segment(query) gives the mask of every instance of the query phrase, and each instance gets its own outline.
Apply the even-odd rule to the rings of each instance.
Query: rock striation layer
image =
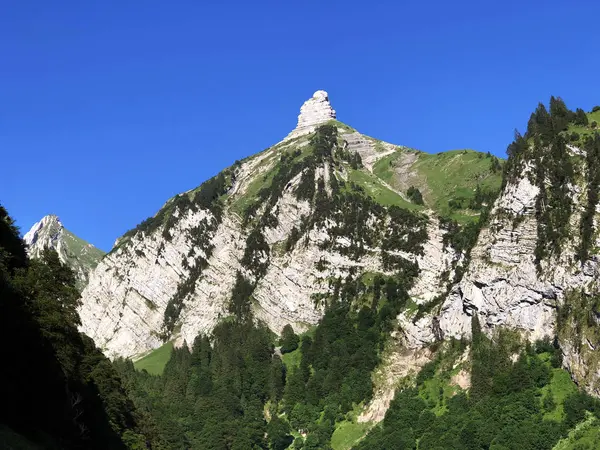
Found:
[[[287,139],[291,139],[313,132],[318,124],[319,125],[328,122],[329,120],[336,119],[336,113],[331,106],[327,92],[323,90],[317,90],[310,99],[305,102],[301,107],[296,128],[285,138]]]
[[[600,366],[596,358],[582,355],[592,345],[581,332],[566,333],[558,326],[557,319],[560,310],[567,306],[569,293],[582,291],[591,297],[597,289],[600,272],[597,256],[592,256],[587,261],[579,262],[574,258],[580,240],[574,233],[563,246],[560,255],[543,262],[538,270],[535,260],[538,224],[535,209],[539,188],[532,183],[534,166],[526,164],[520,178],[507,184],[491,211],[489,223],[481,232],[471,255],[471,261],[461,281],[453,286],[438,311],[415,322],[409,316],[401,315],[399,319],[408,346],[414,349],[422,348],[441,338],[456,337],[470,337],[472,316],[477,314],[483,330],[491,335],[500,327],[517,330],[528,341],[559,338],[565,367],[572,373],[576,381],[593,394],[600,395]],[[575,210],[569,222],[572,229],[578,229],[582,212],[585,208],[587,199],[578,195],[583,190],[576,186],[571,186],[571,195]],[[596,235],[594,246],[598,248],[600,240]],[[575,149],[579,154],[583,150]]]

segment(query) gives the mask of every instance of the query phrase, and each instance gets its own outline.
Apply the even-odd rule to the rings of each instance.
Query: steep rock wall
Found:
[[[290,234],[316,212],[315,206],[297,197],[296,191],[308,169],[302,170],[287,183],[270,209],[271,218],[261,231],[269,251],[258,258],[266,269],[259,276],[243,263],[252,226],[245,223],[242,205],[248,207],[248,197],[254,197],[261,180],[272,176],[283,154],[301,155],[309,141],[309,135],[284,142],[239,164],[232,173],[232,184],[228,187],[223,212],[216,215],[209,209],[176,207],[166,220],[171,229],[160,227],[150,232],[139,231],[131,237],[122,239],[117,246],[98,266],[83,294],[83,304],[80,310],[82,328],[108,355],[134,357],[161,345],[165,338],[191,342],[199,332],[210,332],[218,320],[230,314],[229,303],[238,272],[255,284],[252,296],[252,310],[256,319],[263,321],[278,334],[286,323],[301,331],[318,322],[323,312],[323,304],[318,297],[331,291],[330,280],[365,273],[394,274],[393,269],[383,267],[382,253],[417,263],[420,271],[410,292],[417,304],[425,303],[445,291],[444,273],[452,270],[456,254],[443,244],[444,232],[433,214],[425,228],[426,237],[421,252],[393,250],[378,245],[362,249],[358,257],[347,250],[354,244],[355,237],[339,235],[339,229],[344,227],[333,218],[311,225],[292,248],[285,250]],[[342,177],[343,166],[333,172],[329,163],[316,166],[314,177],[315,191],[322,182],[328,197],[332,195],[332,179]],[[182,302],[173,330],[165,330],[165,317],[175,296]],[[256,214],[263,214],[269,202],[265,200]],[[380,233],[387,233],[389,225],[379,224]],[[383,218],[368,217],[360,220],[375,221]],[[343,129],[339,141],[345,141]],[[203,266],[199,272],[194,269],[199,264]],[[167,202],[167,207],[181,200]]]

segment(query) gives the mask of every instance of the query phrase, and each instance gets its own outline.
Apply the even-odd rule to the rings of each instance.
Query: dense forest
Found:
[[[559,380],[566,375],[560,368],[561,354],[556,342],[544,341],[524,345],[511,331],[501,331],[492,340],[482,333],[476,315],[472,324],[473,337],[469,349],[465,341],[454,341],[431,362],[425,365],[417,377],[415,385],[399,391],[390,406],[380,427],[376,427],[356,448],[360,450],[408,449],[431,450],[465,449],[516,450],[552,449],[571,429],[590,415],[600,419],[600,401],[575,389],[568,391],[567,395],[556,395]],[[449,395],[441,381],[448,378],[456,359],[466,348],[469,352],[471,363],[471,386],[469,392],[461,391]],[[591,450],[598,447],[582,445],[576,448]],[[554,397],[560,397],[559,405]]]
[[[3,364],[0,373],[0,441],[4,448],[81,449],[141,449],[151,444],[144,435],[144,419],[136,411],[120,381],[120,377],[110,361],[97,349],[91,339],[77,331],[79,317],[76,308],[80,299],[72,270],[60,262],[57,253],[48,249],[40,260],[28,260],[25,246],[12,219],[4,208],[0,206],[0,334],[3,344]]]
[[[249,309],[242,306],[248,302],[247,283],[239,282],[232,298],[232,310],[235,314],[215,328],[211,336],[199,335],[190,348],[186,345],[174,350],[161,376],[151,375],[145,371],[136,371],[130,360],[116,360],[115,365],[137,408],[153,417],[156,422],[155,433],[165,448],[230,449],[284,449],[293,443],[295,449],[327,449],[336,425],[355,405],[369,400],[374,389],[370,375],[380,360],[380,353],[394,317],[409,297],[403,287],[409,284],[399,276],[395,278],[378,278],[375,284],[377,302],[357,310],[352,307],[353,300],[366,288],[359,280],[348,279],[338,285],[330,299],[324,316],[314,331],[299,338],[289,326],[284,329],[280,341],[265,327],[255,323]],[[292,353],[301,354],[297,366],[285,366],[280,355]]]

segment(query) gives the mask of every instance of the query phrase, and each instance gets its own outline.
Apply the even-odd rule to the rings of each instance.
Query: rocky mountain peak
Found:
[[[39,222],[35,223],[32,227],[24,236],[24,240],[33,252],[37,255],[45,246],[56,247],[56,242],[60,235],[64,229],[64,227],[58,216],[50,214],[43,217]]]
[[[68,265],[74,270],[78,282],[78,286],[81,290],[87,283],[89,273],[98,263],[105,253],[92,245],[76,236],[65,228],[58,216],[51,214],[45,216],[39,221],[33,225],[23,238],[28,247],[28,252],[31,258],[39,258],[45,248],[50,248],[55,250],[58,254],[62,262]]]
[[[329,120],[336,119],[336,113],[330,103],[328,93],[323,90],[319,90],[314,93],[312,97],[303,103],[301,107],[296,128],[288,135],[286,139],[290,139],[313,132],[318,124],[319,125],[328,122]]]

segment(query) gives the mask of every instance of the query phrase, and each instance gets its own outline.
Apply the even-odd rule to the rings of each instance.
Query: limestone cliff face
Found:
[[[594,394],[600,395],[600,364],[592,354],[598,344],[594,339],[586,339],[585,335],[575,323],[584,321],[573,317],[574,312],[585,307],[579,304],[573,305],[572,293],[582,291],[591,296],[597,294],[599,274],[598,258],[593,255],[584,261],[577,261],[576,252],[581,240],[578,233],[573,231],[563,243],[560,253],[542,261],[538,267],[535,253],[538,240],[538,219],[536,215],[536,202],[540,193],[539,187],[532,182],[535,167],[528,162],[522,169],[521,176],[508,183],[495,203],[488,224],[481,232],[477,242],[471,253],[471,261],[461,281],[453,286],[438,309],[430,315],[413,323],[407,315],[400,318],[407,345],[413,348],[420,348],[440,338],[470,336],[472,315],[478,314],[482,328],[490,334],[499,326],[518,330],[529,341],[558,336],[564,357],[564,365],[581,385]],[[569,195],[574,205],[568,225],[571,230],[579,230],[582,213],[587,203],[585,185],[568,185]],[[571,147],[571,155],[586,155],[583,150]],[[562,312],[566,325],[557,322]],[[597,249],[599,242],[596,235],[593,247]]]
[[[315,163],[312,155],[314,132],[302,133],[236,165],[225,172],[223,193],[218,193],[222,207],[215,208],[207,203],[197,206],[200,197],[204,198],[208,182],[197,190],[183,194],[169,201],[156,217],[119,240],[94,271],[82,296],[83,305],[80,309],[82,328],[108,355],[134,357],[161,345],[164,339],[192,342],[198,332],[210,332],[218,320],[230,314],[230,301],[240,276],[252,284],[251,307],[255,318],[264,322],[278,334],[286,323],[301,331],[317,323],[323,312],[323,298],[332,292],[332,281],[372,273],[392,274],[395,270],[389,260],[394,258],[415,263],[420,271],[411,291],[416,304],[427,302],[445,291],[444,272],[453,271],[454,251],[443,244],[444,233],[434,214],[424,215],[413,229],[399,230],[397,248],[388,248],[392,233],[401,223],[392,227],[387,213],[374,203],[366,205],[373,210],[356,224],[379,238],[359,236],[340,219],[344,205],[333,206],[328,216],[317,220],[321,208],[310,197],[322,195],[321,201],[330,201],[353,169],[343,158],[354,161],[355,154],[365,162],[361,170],[368,174],[375,162],[397,148],[389,144],[376,151],[372,140],[345,126],[332,125],[337,135],[334,145],[336,155]],[[330,120],[333,112],[310,114],[328,96],[318,93],[303,106],[299,125],[313,127]],[[413,249],[401,243],[417,228],[424,241]],[[278,176],[289,169],[289,179],[267,197],[264,190],[278,183]],[[302,197],[300,190],[313,192]]]
[[[34,224],[30,230],[24,235],[24,240],[28,246],[28,250],[29,256],[35,258],[40,257],[45,248],[50,248],[56,250],[61,261],[71,267],[74,271],[77,279],[78,286],[81,290],[87,283],[89,274],[96,266],[105,253],[79,238],[65,228],[62,223],[56,215],[47,215],[38,222]]]

